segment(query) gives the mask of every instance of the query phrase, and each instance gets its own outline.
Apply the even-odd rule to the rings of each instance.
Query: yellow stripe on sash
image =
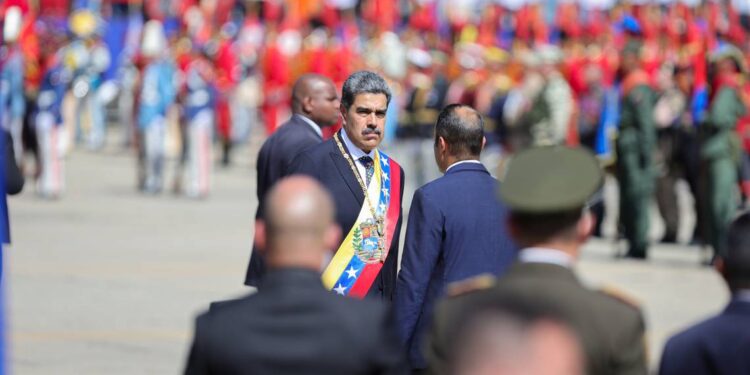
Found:
[[[330,290],[334,287],[337,282],[355,254],[353,241],[354,231],[366,220],[372,218],[372,212],[367,202],[366,196],[356,221],[346,236],[329,264],[326,268],[322,275],[322,280],[325,287]],[[379,152],[375,152],[374,166],[375,170],[373,176],[375,179],[371,181],[368,187],[368,194],[370,197],[375,196],[379,198],[374,200],[370,199],[370,201],[377,206],[373,208],[376,212],[379,203],[381,194],[381,177],[382,171],[380,161]]]

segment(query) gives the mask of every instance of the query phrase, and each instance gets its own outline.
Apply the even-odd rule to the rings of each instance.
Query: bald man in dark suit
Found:
[[[194,339],[187,362],[185,373],[191,375],[215,374],[228,375],[239,374],[268,375],[301,374],[405,374],[404,358],[396,337],[390,312],[386,305],[374,300],[362,301],[343,297],[325,289],[321,282],[320,267],[341,236],[341,231],[333,219],[335,214],[332,198],[319,183],[308,177],[293,176],[280,181],[267,195],[265,218],[256,222],[256,241],[265,252],[268,271],[258,292],[237,300],[214,303],[208,311],[197,318]]]

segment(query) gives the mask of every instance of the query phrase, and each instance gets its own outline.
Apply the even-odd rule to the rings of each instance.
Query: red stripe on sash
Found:
[[[391,179],[391,199],[386,218],[386,249],[390,249],[390,248],[397,225],[401,207],[401,168],[391,157],[390,161]]]
[[[401,205],[401,168],[391,157],[390,162],[391,177],[390,188],[390,201],[386,217],[386,251],[390,253],[390,249],[398,222]],[[348,296],[359,298],[364,298],[383,267],[383,263],[367,264],[350,290]]]
[[[368,292],[374,281],[382,268],[383,263],[379,263],[369,264],[364,267],[356,281],[349,291],[348,296],[358,298],[364,298]]]

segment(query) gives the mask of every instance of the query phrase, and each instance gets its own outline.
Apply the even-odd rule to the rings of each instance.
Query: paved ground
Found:
[[[251,148],[240,151],[236,167],[216,170],[213,196],[203,201],[194,201],[166,193],[159,196],[146,196],[136,193],[134,186],[134,162],[129,154],[111,148],[100,154],[77,151],[70,155],[68,162],[68,193],[59,201],[44,201],[33,195],[33,186],[29,184],[23,194],[10,200],[13,244],[5,253],[7,278],[12,369],[21,374],[167,374],[181,372],[191,334],[193,317],[211,301],[236,296],[247,291],[241,286],[252,238],[252,220],[256,204]],[[699,266],[702,256],[697,249],[680,246],[659,246],[653,252],[653,259],[647,263],[614,259],[614,245],[605,241],[592,241],[585,249],[580,269],[585,280],[597,285],[616,285],[642,302],[650,330],[649,342],[654,363],[657,359],[665,338],[676,330],[721,308],[728,297],[720,280],[709,268]]]

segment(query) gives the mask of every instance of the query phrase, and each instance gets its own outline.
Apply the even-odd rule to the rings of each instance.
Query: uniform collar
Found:
[[[321,277],[320,273],[315,271],[315,270],[303,268],[279,268],[277,269],[269,269],[261,281],[261,285],[257,290],[262,291],[266,289],[283,288],[286,286],[313,285],[319,285],[322,287]]]
[[[353,159],[354,160],[358,160],[364,156],[368,156],[374,160],[375,160],[375,155],[376,149],[371,150],[370,153],[366,153],[362,150],[355,146],[349,138],[344,128],[342,128],[339,133],[343,141],[344,145]]]
[[[476,160],[461,160],[463,161],[459,161],[452,164],[446,169],[446,174],[452,169],[457,166],[458,166],[466,164],[475,164],[482,165],[482,163],[480,161]]]
[[[525,248],[520,251],[518,259],[520,263],[537,263],[552,264],[567,268],[572,269],[575,262],[574,258],[570,255],[562,251],[549,248],[532,247],[528,248]]]
[[[322,131],[320,127],[315,122],[301,114],[295,114],[294,116],[298,117],[300,119],[309,125],[315,132],[318,136],[322,138]]]
[[[545,262],[525,262],[520,260],[510,268],[507,273],[508,277],[518,277],[536,279],[555,280],[555,282],[565,282],[580,285],[580,282],[572,269],[568,267],[553,263]]]

